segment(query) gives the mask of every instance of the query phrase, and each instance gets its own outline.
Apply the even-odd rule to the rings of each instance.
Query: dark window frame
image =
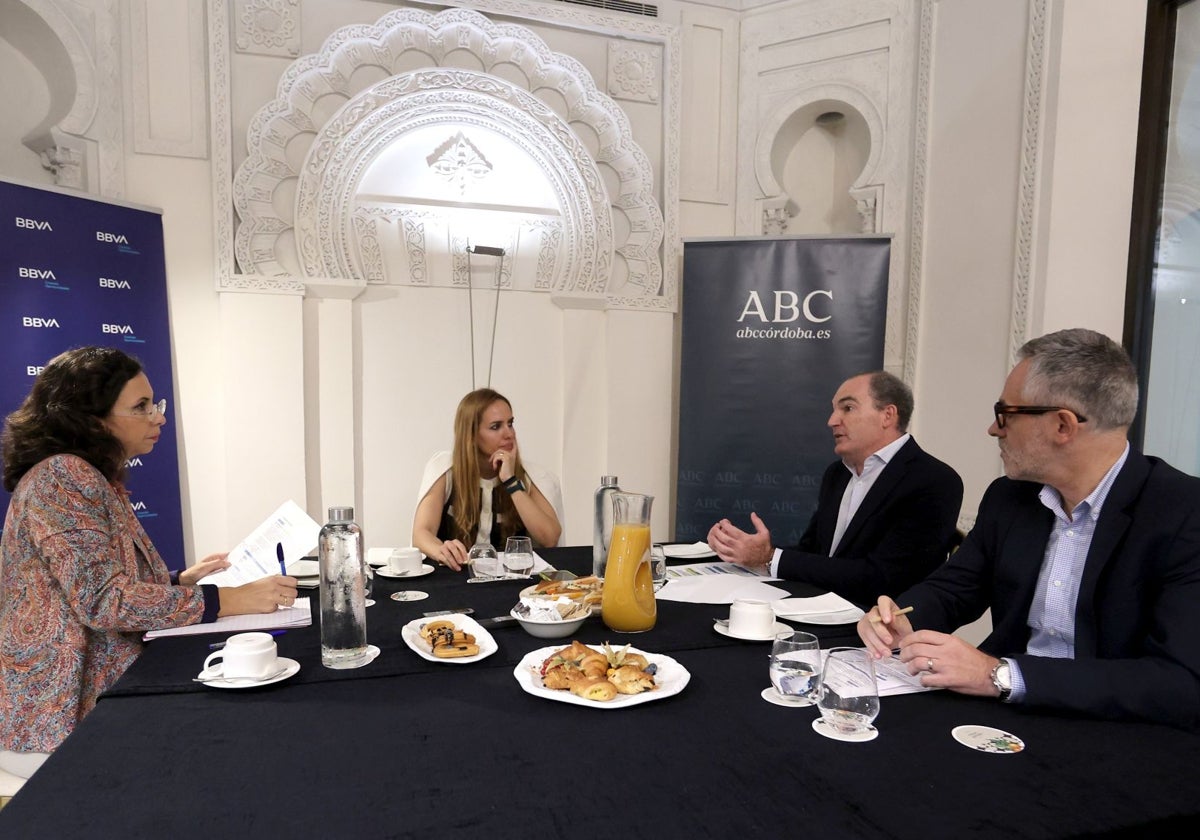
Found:
[[[1135,363],[1141,384],[1138,411],[1130,430],[1130,439],[1140,448],[1144,442],[1144,430],[1154,314],[1153,282],[1167,155],[1177,14],[1180,7],[1199,0],[1148,0],[1144,43],[1142,80],[1130,231],[1123,342]]]

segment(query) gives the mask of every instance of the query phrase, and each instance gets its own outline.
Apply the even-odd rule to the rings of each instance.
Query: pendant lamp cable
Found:
[[[473,275],[471,255],[478,254],[497,257],[494,285],[494,304],[486,387],[490,387],[494,356],[495,341],[498,324],[498,307],[501,285],[503,258],[506,252],[503,248],[488,246],[472,246],[468,244],[466,250],[467,256],[470,332],[472,379],[472,391],[477,388],[475,361],[475,328],[473,302]]]

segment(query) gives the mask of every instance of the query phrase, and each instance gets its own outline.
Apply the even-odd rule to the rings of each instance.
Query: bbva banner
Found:
[[[182,520],[166,283],[161,215],[158,211],[100,200],[77,193],[0,181],[0,386],[0,415],[5,416],[20,405],[46,361],[66,349],[87,345],[115,346],[140,359],[157,397],[168,398],[168,420],[152,453],[131,459],[128,474],[129,498],[141,523],[171,568],[184,568]],[[0,488],[0,503],[6,511],[10,495]]]
[[[747,238],[685,241],[681,307],[682,321],[675,540],[702,541],[714,522],[727,517],[740,528],[753,531],[749,513],[755,511],[770,530],[775,546],[796,545],[816,506],[821,474],[835,457],[827,423],[833,395],[842,381],[859,373],[879,369],[883,362],[890,238],[885,236]]]

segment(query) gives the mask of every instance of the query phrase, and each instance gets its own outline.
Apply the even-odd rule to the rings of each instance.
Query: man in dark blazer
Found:
[[[745,532],[723,519],[711,528],[707,541],[721,559],[751,568],[765,567],[776,577],[807,582],[861,604],[873,603],[882,592],[894,594],[919,581],[943,563],[956,537],[956,523],[963,495],[963,483],[954,470],[922,450],[906,431],[913,408],[912,392],[900,379],[883,371],[851,377],[838,388],[828,423],[834,438],[834,452],[841,457],[825,470],[818,497],[818,507],[796,548],[773,548],[768,528],[755,513],[750,516],[756,532]]]
[[[1160,460],[1131,450],[1125,437],[1137,406],[1137,375],[1126,353],[1107,337],[1088,330],[1067,330],[1027,342],[1005,385],[989,434],[998,438],[1006,476],[993,482],[982,500],[976,524],[950,563],[894,600],[884,596],[857,627],[866,645],[880,658],[898,644],[902,661],[926,684],[1029,706],[1117,719],[1144,719],[1190,728],[1200,727],[1200,483]],[[994,630],[978,649],[947,633],[979,617],[990,606]],[[914,607],[910,615],[897,615],[897,603]]]

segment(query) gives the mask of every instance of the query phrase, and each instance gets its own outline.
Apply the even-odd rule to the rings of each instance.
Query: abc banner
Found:
[[[184,567],[178,454],[173,413],[174,399],[161,217],[159,212],[97,200],[83,195],[0,181],[0,320],[0,412],[5,416],[21,404],[45,362],[64,350],[85,345],[115,346],[140,359],[157,397],[168,398],[168,421],[152,453],[130,460],[127,480],[132,505],[151,539],[172,568]],[[0,489],[0,501],[6,511],[10,495]]]
[[[751,531],[750,511],[756,512],[770,530],[775,546],[796,545],[815,509],[822,471],[836,458],[827,424],[833,395],[842,381],[856,374],[881,368],[883,358],[890,238],[872,237],[697,240],[684,243],[676,540],[703,541],[714,522],[727,517],[738,527]]]

